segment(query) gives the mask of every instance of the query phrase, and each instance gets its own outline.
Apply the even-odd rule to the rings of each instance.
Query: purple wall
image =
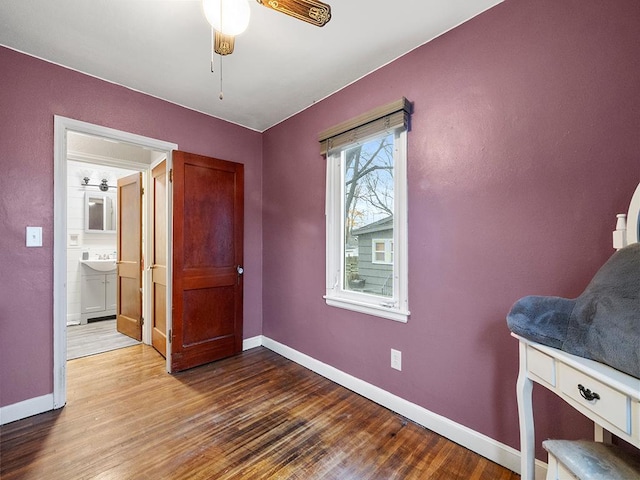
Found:
[[[576,296],[609,255],[616,213],[624,211],[640,175],[640,61],[637,53],[640,5],[636,0],[597,1],[593,0],[509,0],[266,132],[262,135],[0,47],[0,166],[0,407],[52,392],[53,184],[53,118],[55,114],[180,144],[181,149],[246,164],[245,339],[261,333],[509,445],[519,446],[514,388],[517,368],[517,343],[509,336],[504,318],[513,301],[526,294]],[[329,307],[324,304],[324,159],[319,156],[317,132],[403,95],[414,102],[409,150],[410,304],[412,315],[407,325]],[[551,395],[537,388],[534,393],[539,438],[588,436],[592,430],[586,421]],[[24,245],[25,225],[44,226],[44,248],[27,249]],[[403,372],[389,368],[390,347],[403,351]]]
[[[635,0],[600,1],[596,0],[509,0],[264,133],[264,295],[264,335],[514,447],[519,447],[515,386],[518,358],[516,341],[509,336],[504,317],[515,300],[527,294],[577,296],[612,251],[611,238],[616,213],[625,212],[633,190],[640,179],[640,36],[640,4]],[[408,148],[409,208],[410,321],[404,324],[326,306],[322,297],[325,287],[324,160],[319,154],[318,131],[403,96],[415,103]],[[591,436],[590,423],[539,387],[534,392],[538,438]],[[390,369],[390,347],[403,352],[403,372]]]
[[[245,164],[245,315],[244,338],[260,335],[262,327],[262,134],[147,96],[0,47],[0,143],[2,147],[0,185],[0,379],[0,407],[52,392],[53,352],[53,158],[54,114],[175,143],[183,150],[233,161]],[[44,248],[25,248],[25,229],[27,225],[43,225]]]

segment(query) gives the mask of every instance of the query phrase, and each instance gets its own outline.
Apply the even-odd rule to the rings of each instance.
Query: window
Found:
[[[372,239],[372,248],[373,252],[372,263],[381,264],[386,264],[393,265],[393,239]]]
[[[327,202],[326,210],[327,232],[326,301],[329,305],[405,322],[409,315],[407,293],[407,215],[406,140],[409,106],[406,98],[333,128],[320,135],[323,153],[327,156]]]

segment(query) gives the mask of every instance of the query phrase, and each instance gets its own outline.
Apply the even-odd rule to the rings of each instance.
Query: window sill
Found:
[[[407,323],[410,313],[409,311],[396,308],[386,307],[369,303],[362,302],[355,300],[324,295],[327,305],[366,314],[388,319],[403,323]]]

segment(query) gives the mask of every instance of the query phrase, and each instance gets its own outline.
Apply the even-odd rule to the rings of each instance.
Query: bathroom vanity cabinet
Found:
[[[85,274],[82,276],[81,299],[81,324],[85,324],[91,319],[115,315],[116,307],[116,273],[97,273]]]

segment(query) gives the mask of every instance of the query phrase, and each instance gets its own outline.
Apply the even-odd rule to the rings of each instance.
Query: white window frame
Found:
[[[324,297],[327,305],[406,323],[410,315],[408,303],[408,235],[407,212],[407,128],[400,127],[390,131],[380,131],[375,135],[327,152],[326,209],[326,293]],[[343,268],[344,250],[343,232],[344,226],[344,197],[342,188],[344,181],[341,165],[343,161],[343,152],[357,144],[390,133],[394,133],[394,232],[393,236],[394,248],[394,294],[389,298],[362,292],[358,292],[345,289]]]
[[[393,238],[375,238],[371,240],[372,244],[372,258],[371,260],[372,264],[389,265],[393,265],[394,261],[393,260]],[[376,244],[384,244],[384,250],[381,252],[376,251]],[[384,260],[376,260],[376,253],[383,253],[384,255]]]

